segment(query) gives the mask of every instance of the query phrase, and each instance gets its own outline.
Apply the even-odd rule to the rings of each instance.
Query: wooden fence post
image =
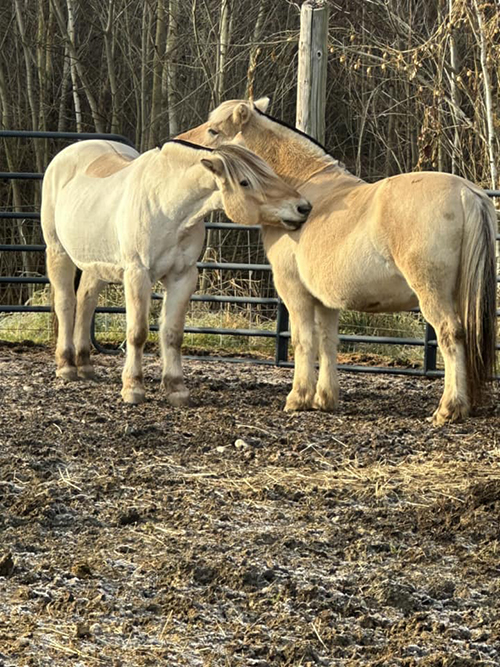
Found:
[[[328,6],[324,0],[306,0],[301,6],[301,27],[300,31],[296,117],[296,126],[323,144],[325,137],[326,80],[327,68],[328,42]]]
[[[324,0],[306,0],[301,6],[301,27],[300,31],[296,115],[296,127],[323,143],[325,135],[326,83],[328,44],[328,6]],[[276,350],[276,365],[287,363],[288,358],[288,313],[281,299],[278,306]]]

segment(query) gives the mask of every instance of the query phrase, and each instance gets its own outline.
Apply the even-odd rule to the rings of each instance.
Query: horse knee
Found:
[[[127,341],[131,346],[138,347],[143,347],[148,337],[149,329],[146,324],[142,325],[135,326],[129,329],[127,336]]]

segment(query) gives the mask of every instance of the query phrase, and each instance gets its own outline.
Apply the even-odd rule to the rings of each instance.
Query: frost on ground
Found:
[[[159,388],[160,363],[155,357],[146,360],[148,402],[138,407],[125,406],[120,399],[121,359],[97,356],[99,382],[66,384],[55,378],[49,349],[4,346],[0,347],[0,385],[3,399],[0,420],[0,665],[5,666],[242,666],[247,667],[356,665],[450,667],[500,665],[500,392],[497,384],[483,407],[467,423],[435,429],[426,420],[442,394],[442,382],[399,377],[341,374],[341,402],[337,414],[286,414],[281,410],[292,380],[289,370],[223,363],[185,362],[193,405],[184,409],[169,407]]]

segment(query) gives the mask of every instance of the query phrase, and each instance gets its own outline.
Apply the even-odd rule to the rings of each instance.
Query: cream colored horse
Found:
[[[209,146],[219,146],[241,132],[248,147],[265,159],[284,180],[297,189],[313,204],[313,211],[302,231],[289,234],[275,228],[263,227],[264,245],[273,270],[275,284],[290,313],[295,353],[294,385],[285,405],[287,410],[315,409],[332,410],[337,406],[339,392],[336,365],[338,319],[339,309],[351,309],[369,312],[403,311],[419,304],[424,315],[435,329],[445,365],[444,393],[432,419],[436,425],[465,418],[479,395],[482,384],[492,375],[495,364],[496,309],[495,246],[496,215],[492,204],[483,191],[467,180],[445,173],[423,172],[404,174],[369,184],[350,174],[314,140],[266,114],[268,97],[252,103],[241,100],[227,101],[212,112],[208,122],[179,136]],[[315,382],[315,362],[319,350],[319,379]]]
[[[214,150],[175,140],[141,155],[126,145],[106,140],[91,140],[75,144],[61,151],[49,165],[43,181],[41,222],[47,249],[47,269],[53,292],[53,302],[59,325],[56,353],[57,375],[68,380],[94,377],[90,359],[90,324],[100,291],[107,282],[124,283],[127,318],[127,354],[123,374],[122,398],[128,403],[141,403],[145,395],[142,370],[142,353],[147,336],[152,283],[160,279],[166,289],[161,318],[160,338],[163,361],[162,384],[172,405],[187,403],[188,393],[183,380],[180,351],[185,317],[190,297],[197,284],[196,263],[203,245],[205,233],[203,218],[210,212],[222,208],[230,218],[243,224],[265,224],[287,230],[298,230],[310,211],[310,204],[291,187],[278,178],[263,160],[240,145],[230,144]],[[76,296],[74,284],[76,266],[83,271]]]

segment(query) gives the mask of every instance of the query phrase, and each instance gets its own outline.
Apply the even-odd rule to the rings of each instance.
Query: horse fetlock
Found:
[[[293,389],[288,395],[284,410],[287,412],[309,410],[313,408],[314,395],[314,391],[305,391]]]
[[[125,385],[122,389],[121,394],[124,402],[135,405],[143,403],[145,400],[145,392],[144,387],[137,385],[129,386],[131,385]]]
[[[145,391],[142,374],[130,376],[124,373],[122,377],[122,382],[123,384],[121,394],[124,401],[131,404],[139,404],[145,401]]]
[[[66,365],[59,366],[56,370],[56,376],[66,381],[74,381],[78,379],[78,375],[77,368],[73,366],[65,364]]]
[[[184,383],[182,376],[176,376],[164,375],[161,382],[162,386],[166,393],[168,402],[173,406],[178,407],[186,405],[189,403],[189,392]]]
[[[176,391],[171,393],[167,395],[167,402],[174,407],[180,407],[185,406],[189,404],[189,391],[185,388],[182,390]]]
[[[85,380],[96,380],[96,375],[93,367],[90,363],[82,366],[79,365],[77,368],[78,378]]]

